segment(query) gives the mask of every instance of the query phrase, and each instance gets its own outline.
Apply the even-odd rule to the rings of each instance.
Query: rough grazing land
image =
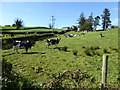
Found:
[[[106,53],[109,57],[108,64],[108,76],[107,81],[108,81],[107,85],[110,89],[112,87],[117,89],[118,85],[118,36],[118,29],[113,29],[111,30],[103,31],[95,32],[87,32],[86,35],[77,36],[68,38],[58,34],[57,37],[61,38],[62,38],[60,42],[57,47],[55,46],[50,46],[50,48],[45,47],[46,41],[46,39],[40,40],[36,42],[35,46],[28,50],[28,53],[26,54],[24,49],[20,49],[19,52],[22,54],[16,54],[18,53],[12,54],[12,49],[4,50],[2,52],[3,60],[12,64],[12,71],[13,71],[19,74],[19,77],[23,77],[28,81],[33,82],[32,86],[33,85],[40,86],[42,82],[43,83],[48,83],[52,80],[49,76],[49,75],[61,73],[66,70],[70,70],[72,72],[79,70],[89,76],[86,80],[82,80],[78,83],[73,77],[73,82],[77,84],[79,86],[75,86],[72,82],[65,80],[62,83],[62,87],[69,87],[67,88],[73,87],[77,87],[82,86],[80,87],[95,88],[100,88],[101,86],[101,81],[102,55]],[[69,32],[65,34],[80,34],[83,32]],[[24,82],[23,81],[19,81],[18,85],[22,86]],[[98,33],[102,32],[103,36],[104,37],[100,37]],[[52,37],[55,38],[57,38],[56,37]]]

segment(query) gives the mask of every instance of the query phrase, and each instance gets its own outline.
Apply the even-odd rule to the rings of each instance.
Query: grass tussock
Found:
[[[108,53],[108,51],[105,47],[103,50],[103,53]]]
[[[97,46],[91,46],[90,49],[92,50],[94,50],[101,49]]]
[[[77,56],[78,55],[78,51],[76,50],[74,50],[72,51],[74,56]]]
[[[101,49],[99,47],[95,47],[91,46],[92,47],[85,48],[84,53],[86,56],[92,56],[96,55],[100,56],[100,52],[99,54],[98,49]]]
[[[87,48],[84,50],[84,54],[87,56],[92,56],[92,54],[89,48]]]
[[[64,51],[67,52],[68,51],[68,47],[66,46],[62,47],[58,47],[59,52],[60,51]]]

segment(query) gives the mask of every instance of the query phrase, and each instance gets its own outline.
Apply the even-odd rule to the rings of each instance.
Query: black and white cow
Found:
[[[67,34],[69,35],[64,34],[64,37],[74,37],[74,34]]]
[[[47,39],[47,43],[46,41],[47,48],[48,47],[52,45],[56,45],[59,44],[59,43],[61,39],[62,38],[59,38],[55,39]]]
[[[15,51],[16,49],[17,53],[19,53],[18,50],[20,48],[25,48],[27,54],[28,49],[35,45],[35,42],[32,42],[28,40],[24,41],[20,40],[17,40],[13,41],[13,51]]]

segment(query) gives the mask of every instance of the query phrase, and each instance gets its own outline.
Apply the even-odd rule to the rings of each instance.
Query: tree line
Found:
[[[105,8],[103,11],[103,13],[100,18],[100,16],[97,16],[93,18],[93,13],[91,13],[91,15],[87,18],[85,17],[83,12],[81,13],[79,19],[77,20],[78,22],[78,29],[79,27],[81,31],[85,30],[90,31],[96,30],[98,25],[99,27],[100,25],[100,19],[102,19],[102,26],[103,30],[105,30],[109,28],[110,25],[111,27],[111,23],[110,16],[111,14],[109,9]],[[20,27],[24,26],[23,25],[23,21],[20,19],[16,19],[14,24],[11,26],[15,26],[17,30],[21,28]]]
[[[85,18],[83,11],[80,15],[79,19],[77,20],[78,22],[78,26],[80,29],[81,30],[85,30],[89,31],[96,30],[98,25],[99,27],[100,25],[100,21],[98,20],[102,19],[102,26],[103,30],[105,30],[109,28],[110,25],[111,27],[110,14],[111,16],[110,11],[110,10],[106,8],[103,10],[103,13],[100,18],[100,16],[97,16],[93,18],[93,13],[91,13],[91,15],[87,18]]]

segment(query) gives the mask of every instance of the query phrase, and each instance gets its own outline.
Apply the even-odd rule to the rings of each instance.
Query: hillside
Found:
[[[101,75],[102,61],[102,57],[105,53],[109,56],[108,67],[108,76],[107,80],[108,82],[107,84],[108,88],[118,88],[118,38],[118,29],[112,29],[112,30],[94,32],[88,32],[84,35],[76,36],[68,38],[61,35],[57,34],[57,37],[52,37],[55,38],[61,38],[61,40],[57,47],[53,46],[50,46],[50,48],[47,48],[45,44],[46,44],[46,39],[40,40],[36,42],[35,46],[31,48],[27,54],[25,54],[25,50],[20,48],[19,52],[22,54],[16,54],[18,53],[13,54],[11,49],[6,50],[2,50],[3,61],[5,61],[12,64],[12,72],[14,72],[21,77],[25,78],[26,82],[27,82],[25,85],[24,83],[25,81],[18,81],[19,86],[28,86],[32,84],[28,83],[28,82],[33,82],[32,85],[42,87],[43,86],[39,86],[44,83],[45,84],[50,82],[52,80],[49,76],[50,74],[53,78],[55,76],[52,76],[53,72],[55,75],[59,73],[61,73],[66,70],[69,70],[73,72],[77,70],[80,70],[81,72],[86,74],[89,78],[84,79],[86,80],[82,80],[78,83],[74,78],[73,81],[74,82],[78,85],[77,87],[97,88],[101,88]],[[62,82],[62,87],[73,88],[75,87],[74,84],[65,79],[66,80]],[[71,32],[73,31],[66,33],[67,34],[80,34],[83,32]],[[98,33],[102,32],[103,36],[104,37],[100,37]],[[39,71],[36,71],[36,67],[37,69]],[[68,85],[64,84],[67,83]]]

